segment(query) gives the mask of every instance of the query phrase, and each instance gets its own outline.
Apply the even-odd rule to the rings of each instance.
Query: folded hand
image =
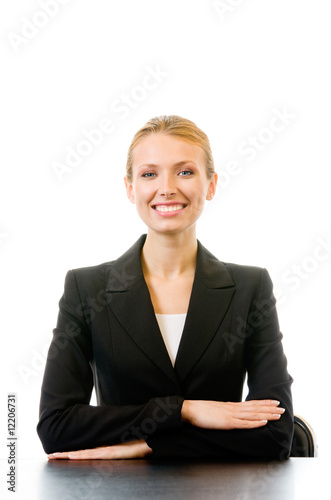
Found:
[[[231,430],[232,429],[251,429],[261,427],[267,424],[268,421],[278,421],[285,410],[278,406],[280,401],[270,400],[255,400],[235,403],[229,402],[208,401],[200,400],[185,400],[182,407],[182,420],[189,423],[194,426],[207,429]]]

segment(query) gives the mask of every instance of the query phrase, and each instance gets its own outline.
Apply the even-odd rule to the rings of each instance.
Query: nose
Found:
[[[159,191],[160,195],[165,197],[175,195],[177,191],[175,184],[175,181],[172,176],[168,174],[163,174],[161,181],[160,179]]]

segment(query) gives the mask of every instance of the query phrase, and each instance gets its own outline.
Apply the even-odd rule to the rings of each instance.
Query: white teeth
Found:
[[[180,204],[176,205],[159,205],[155,206],[155,208],[157,211],[164,212],[169,212],[179,210],[183,208],[186,205]]]

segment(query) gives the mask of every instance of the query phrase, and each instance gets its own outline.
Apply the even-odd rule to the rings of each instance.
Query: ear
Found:
[[[214,173],[209,185],[206,198],[208,200],[212,200],[216,192],[218,176],[216,172]]]
[[[127,178],[125,175],[124,180],[126,188],[127,195],[131,203],[135,204],[135,199],[134,188],[132,184]]]

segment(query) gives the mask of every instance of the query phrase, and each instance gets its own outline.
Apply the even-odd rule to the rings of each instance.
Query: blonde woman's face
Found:
[[[140,217],[150,229],[159,232],[178,232],[187,230],[194,225],[202,213],[206,199],[211,200],[215,193],[217,178],[215,173],[211,180],[207,178],[206,168],[203,151],[199,146],[176,137],[159,133],[149,135],[140,141],[133,151],[133,178],[131,183],[125,178],[127,194],[131,202],[135,204]]]

